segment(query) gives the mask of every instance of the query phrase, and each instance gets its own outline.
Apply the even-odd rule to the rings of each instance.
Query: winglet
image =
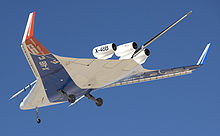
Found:
[[[204,64],[208,54],[209,50],[210,46],[211,48],[211,43],[207,44],[207,45],[203,52],[196,65],[199,65]]]
[[[22,44],[24,42],[29,38],[33,36],[34,26],[35,12],[33,12],[29,14],[29,16],[25,31],[22,41]]]

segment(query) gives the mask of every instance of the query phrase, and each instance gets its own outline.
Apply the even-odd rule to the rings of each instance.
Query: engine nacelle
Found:
[[[137,47],[138,47],[136,43],[134,42],[129,42],[131,43],[126,43],[122,45],[118,46],[117,45],[117,50],[115,51],[115,55],[121,58],[118,59],[130,59],[135,51],[136,51]]]
[[[147,49],[144,50],[138,54],[138,55],[133,58],[138,64],[143,64],[149,56],[150,55],[150,51]]]
[[[93,52],[93,56],[97,58],[98,59],[108,59],[112,57],[114,53],[117,49],[117,46],[113,43],[109,43],[111,44],[102,45],[94,48],[92,52]]]

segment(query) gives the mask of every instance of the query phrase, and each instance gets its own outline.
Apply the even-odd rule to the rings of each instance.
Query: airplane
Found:
[[[91,59],[63,57],[54,54],[50,52],[33,36],[34,28],[35,12],[30,13],[29,16],[22,41],[21,47],[26,58],[36,78],[36,80],[18,92],[9,99],[10,100],[14,98],[31,87],[30,91],[20,104],[20,109],[23,110],[36,109],[36,115],[37,123],[41,122],[38,112],[38,108],[46,106],[69,102],[71,106],[85,97],[95,102],[98,107],[102,106],[103,102],[103,98],[96,98],[90,94],[95,90],[124,85],[155,80],[189,74],[196,69],[202,66],[206,60],[209,49],[212,43],[208,43],[197,63],[193,65],[186,66],[167,69],[153,70],[143,68],[142,65],[150,55],[150,51],[146,47],[155,40],[187,16],[193,11],[191,11],[165,29],[160,33],[139,48],[135,42],[126,43],[118,46],[114,43],[111,43],[95,47],[92,52],[95,58]],[[120,58],[116,59],[110,59],[114,54]]]

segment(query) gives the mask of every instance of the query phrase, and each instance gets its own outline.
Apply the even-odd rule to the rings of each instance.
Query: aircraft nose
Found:
[[[29,106],[27,102],[24,100],[20,103],[20,109],[23,110],[27,110]]]
[[[24,99],[20,104],[20,109],[22,110],[26,110],[35,108],[37,106],[32,106],[32,105],[25,97]]]
[[[23,100],[20,104],[20,109],[23,110],[24,110],[24,106],[25,108]]]

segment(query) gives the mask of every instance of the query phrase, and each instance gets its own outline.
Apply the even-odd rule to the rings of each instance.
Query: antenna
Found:
[[[141,52],[143,51],[145,47],[152,43],[152,42],[158,38],[170,29],[182,20],[190,14],[193,12],[191,11],[189,12],[178,20],[172,24],[164,30],[157,35],[147,42],[137,50],[135,51],[132,57],[132,58],[136,56]]]

